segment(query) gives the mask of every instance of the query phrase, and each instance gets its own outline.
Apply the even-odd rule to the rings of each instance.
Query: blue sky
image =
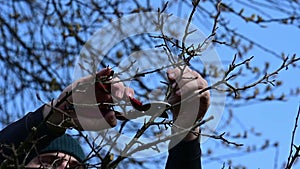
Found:
[[[291,135],[299,105],[299,96],[287,98],[287,101],[281,102],[277,101],[260,103],[247,105],[246,101],[244,107],[234,109],[235,115],[239,122],[229,127],[234,131],[238,131],[241,127],[248,129],[255,127],[256,131],[261,132],[262,136],[258,138],[253,137],[246,140],[237,140],[237,142],[244,143],[245,146],[257,143],[262,144],[265,140],[270,138],[270,145],[278,140],[279,144],[278,158],[275,156],[276,152],[275,148],[271,148],[266,151],[263,151],[247,155],[242,155],[242,153],[235,153],[236,157],[233,160],[234,164],[244,163],[248,168],[275,168],[276,164],[278,169],[281,167],[283,162],[287,160],[290,147]],[[232,18],[231,20],[231,24],[236,26],[238,30],[257,42],[278,53],[283,52],[291,56],[296,53],[299,57],[299,40],[300,36],[299,29],[295,27],[275,24],[271,24],[266,28],[261,28],[251,23],[241,22]],[[274,92],[279,93],[284,91],[288,93],[291,88],[299,87],[299,67],[297,70],[291,67],[287,70],[283,70],[275,79],[283,81],[283,86]],[[257,48],[253,50],[251,50],[248,57],[255,56],[253,60],[255,64],[263,66],[265,61],[269,61],[272,65],[273,70],[281,64],[280,60]],[[221,168],[222,163],[215,162],[203,163],[204,168]],[[227,50],[221,46],[216,49],[220,55],[234,55],[234,51]],[[202,148],[210,147],[214,142],[211,138],[208,142],[203,144]],[[299,145],[300,143],[299,128],[294,142]],[[222,154],[229,154],[232,152],[226,152],[226,149],[221,149],[219,153]],[[278,160],[278,164],[274,162],[276,157]],[[300,164],[298,164],[293,168],[299,168]],[[239,123],[243,123],[240,126]],[[221,128],[219,131],[223,131]]]
[[[224,132],[237,133],[245,129],[249,130],[254,127],[256,131],[262,134],[260,137],[255,137],[251,134],[248,139],[233,139],[233,141],[244,144],[244,147],[256,144],[261,146],[266,139],[270,139],[270,145],[279,141],[278,157],[276,157],[276,149],[272,148],[262,151],[255,152],[251,154],[244,154],[243,151],[231,151],[222,147],[219,140],[210,139],[201,145],[204,153],[208,149],[212,149],[216,153],[215,158],[219,155],[225,156],[230,155],[235,156],[232,159],[234,165],[243,164],[252,169],[260,169],[280,168],[283,162],[287,160],[288,155],[290,148],[291,135],[295,122],[295,118],[300,102],[299,96],[287,98],[287,101],[281,102],[277,101],[252,104],[248,105],[246,101],[244,106],[234,109],[234,113],[235,117],[232,124],[225,129],[219,127],[217,130],[220,133]],[[248,36],[255,41],[278,53],[283,52],[290,56],[294,54],[300,55],[299,50],[299,42],[300,36],[299,29],[295,27],[276,24],[269,24],[267,28],[261,28],[254,24],[241,21],[236,17],[230,18],[232,27],[237,29],[243,34]],[[282,70],[275,80],[283,80],[283,85],[276,90],[276,94],[281,94],[283,90],[286,92],[293,88],[300,86],[299,70],[291,67],[287,70]],[[281,60],[259,49],[253,48],[246,57],[255,56],[252,63],[258,66],[262,67],[265,61],[271,62],[271,70],[276,68],[281,64]],[[223,46],[215,48],[220,57],[224,62],[224,67],[231,60],[236,52]],[[210,161],[204,157],[203,160],[203,168],[213,169],[217,168],[221,168],[224,161],[220,160]],[[211,26],[196,22],[195,23],[207,36],[209,34]],[[300,145],[300,132],[298,127],[295,143]],[[272,11],[268,11],[270,15],[281,17],[278,13],[272,13]],[[225,110],[224,115],[224,121],[228,115]],[[29,112],[36,108],[28,107]],[[294,168],[300,168],[299,162]],[[172,12],[172,10],[167,11]]]

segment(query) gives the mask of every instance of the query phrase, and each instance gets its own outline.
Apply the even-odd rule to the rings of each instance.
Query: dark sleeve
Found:
[[[192,169],[201,169],[201,153],[200,144],[198,140],[199,139],[197,139],[187,142],[182,141],[175,146],[169,150],[169,154],[166,165],[166,169],[181,169],[185,168]]]
[[[62,132],[56,133],[49,130],[46,124],[43,120],[43,111],[44,105],[34,112],[29,113],[22,118],[17,121],[12,123],[3,129],[0,133],[0,163],[7,159],[7,160],[18,159],[20,163],[26,161],[25,157],[29,158],[35,154],[40,150],[46,147],[53,140],[63,134]],[[17,152],[17,158],[15,154],[15,152]]]

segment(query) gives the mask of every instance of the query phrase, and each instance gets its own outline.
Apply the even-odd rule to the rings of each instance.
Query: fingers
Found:
[[[132,88],[126,87],[125,92],[125,99],[128,99],[133,97],[134,95],[134,90]]]
[[[117,85],[116,85],[112,88],[115,88],[115,90],[112,90],[115,96],[114,98],[119,99],[123,99],[125,100],[130,98],[128,97],[133,97],[134,93],[134,90],[128,87],[124,87],[124,85],[119,84]],[[101,112],[103,116],[106,121],[110,126],[111,127],[115,127],[117,125],[117,121],[115,113],[113,110],[105,109],[100,109]]]
[[[192,93],[196,90],[200,90],[206,88],[208,85],[206,80],[202,78],[200,74],[198,72],[194,71],[187,67],[183,69],[178,68],[170,70],[169,69],[167,73],[171,84],[172,89],[173,87],[174,92],[177,96],[181,96],[184,97],[191,94]]]
[[[126,87],[124,85],[120,80],[120,79],[116,77],[112,81],[111,92],[114,98],[118,100],[128,100],[129,98],[134,96],[134,90],[132,88]]]
[[[175,116],[179,114],[181,112],[187,112],[192,113],[196,110],[191,110],[191,106],[194,105],[197,107],[198,111],[197,119],[201,119],[207,111],[210,104],[210,94],[208,90],[206,91],[202,91],[209,86],[206,80],[202,78],[202,77],[198,72],[194,71],[187,67],[180,67],[178,68],[172,69],[167,71],[167,75],[169,80],[171,84],[172,91],[171,95],[168,99],[169,103],[173,104],[180,103],[181,106],[176,109],[173,113],[175,113]],[[181,104],[181,101],[190,96],[194,96],[185,101],[189,104]]]
[[[108,112],[102,112],[103,115],[105,120],[106,120],[106,121],[110,126],[111,127],[115,127],[117,124],[117,120],[115,114],[115,112],[111,110],[108,110]]]
[[[207,81],[202,78],[201,75],[194,71],[193,71],[191,72],[190,72],[185,75],[183,75],[182,79],[178,82],[178,86],[179,88],[176,92],[177,95],[180,95],[184,97],[187,95],[189,95],[195,91],[195,90],[199,90],[204,89],[208,86]]]
[[[75,106],[74,116],[76,116],[78,120],[76,125],[85,130],[95,130],[108,128],[113,127],[117,125],[117,120],[114,112],[108,104],[100,104],[103,103],[112,103],[118,100],[123,100],[129,99],[129,97],[133,97],[134,93],[133,89],[124,86],[124,84],[117,78],[110,79],[113,75],[113,70],[110,68],[105,68],[100,71],[94,76],[88,76],[81,78],[73,83],[68,87],[64,91],[59,97],[58,100],[62,99],[69,91],[73,90],[72,97],[67,98],[69,102],[74,104]],[[66,104],[69,104],[66,102],[59,108],[63,111]],[[106,81],[106,77],[108,81],[104,83],[102,80]]]
[[[116,77],[117,78],[112,79],[111,92],[114,98],[115,98],[118,100],[124,99],[123,98],[125,90],[125,86],[124,85],[120,80],[120,79]]]
[[[182,67],[184,66],[177,68],[173,69],[169,69],[167,72],[168,78],[170,81],[176,81],[176,80],[178,81],[182,76],[183,75],[187,73],[192,71],[189,67],[185,66],[187,67]]]
[[[114,100],[112,99],[121,100],[125,100],[134,95],[134,93],[133,89],[124,86],[124,85],[121,80],[117,77],[112,78],[114,79],[109,79],[108,84],[101,83],[97,85],[96,86],[96,90],[98,93],[96,92],[96,95],[99,96],[99,100],[97,96],[97,100],[100,102],[104,100],[112,102]],[[113,75],[113,70],[109,68],[105,68],[107,69],[102,69],[101,71],[97,73],[97,77],[103,77],[108,76],[108,77]]]
[[[132,88],[126,87],[124,85],[118,77],[116,77],[111,80],[111,87],[110,85],[111,91],[110,89],[111,93],[110,94],[106,94],[107,97],[108,95],[111,99],[111,102],[122,100],[128,100],[129,98],[134,96],[134,91]],[[100,109],[101,112],[105,120],[110,126],[110,127],[114,127],[117,125],[117,121],[115,113],[113,110],[105,109]],[[102,73],[105,75],[111,71],[103,71]]]

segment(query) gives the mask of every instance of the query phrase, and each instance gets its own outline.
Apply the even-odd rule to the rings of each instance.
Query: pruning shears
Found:
[[[156,115],[157,117],[168,118],[168,115],[166,111],[167,110],[172,106],[168,103],[163,101],[153,101],[149,103],[143,104],[138,100],[134,98],[130,98],[130,100],[131,104],[134,109],[131,110],[125,113],[120,113],[122,112],[115,111],[116,118],[119,120],[126,120],[135,119],[146,115],[151,116]]]

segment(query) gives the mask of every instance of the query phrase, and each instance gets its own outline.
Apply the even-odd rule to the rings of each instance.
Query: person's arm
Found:
[[[193,169],[201,169],[201,152],[199,140],[199,137],[195,135],[192,133],[188,133],[186,137],[180,142],[173,147],[169,149],[169,153],[165,169],[180,169],[184,168]],[[196,130],[199,131],[198,127]],[[172,143],[169,144],[172,145]]]
[[[0,157],[0,163],[2,163],[5,159],[10,160],[10,158],[16,158],[16,154],[18,155],[19,163],[21,163],[25,160],[26,161],[25,157],[29,155],[33,155],[32,153],[42,149],[46,147],[53,140],[63,134],[66,130],[53,131],[44,121],[43,111],[45,106],[42,106],[35,111],[29,113],[22,118],[17,121],[12,123],[4,128],[0,133],[0,146],[1,144],[0,152],[1,150]]]
[[[66,128],[75,128],[79,130],[99,130],[115,126],[117,122],[114,111],[107,106],[102,107],[97,105],[100,103],[111,103],[115,97],[115,99],[120,100],[128,98],[134,95],[133,89],[124,86],[116,77],[110,78],[113,74],[113,70],[110,68],[105,68],[100,71],[94,76],[90,75],[79,79],[64,89],[64,90],[57,99],[53,100],[51,104],[43,106],[36,110],[35,112],[29,113],[24,117],[17,121],[9,125],[0,132],[0,164],[6,159],[12,161],[19,159],[19,163],[25,160],[28,152],[33,152],[37,155],[38,151],[47,146],[50,142],[64,133]],[[92,106],[78,106],[73,109],[69,107],[73,104],[82,105],[89,104]],[[15,154],[22,155],[15,159],[8,159],[17,155]],[[104,79],[103,81],[96,79]],[[112,81],[117,81],[111,84]],[[104,90],[105,86],[107,89]]]

